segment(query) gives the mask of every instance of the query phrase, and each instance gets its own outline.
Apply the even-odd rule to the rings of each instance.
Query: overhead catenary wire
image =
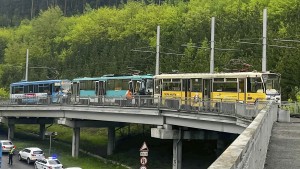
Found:
[[[214,48],[215,50],[224,51],[240,51],[242,50],[236,49],[222,48]],[[201,47],[193,45],[188,45],[184,44],[180,46],[190,47],[202,49],[212,49],[209,47]]]
[[[247,42],[237,41],[235,42],[243,44],[258,45],[262,45],[262,43]],[[272,47],[287,48],[291,48],[289,49],[297,48],[295,47],[287,46],[279,45],[266,45]]]
[[[157,52],[153,51],[147,51],[134,49],[130,51],[137,52],[147,53],[151,53],[155,54]],[[175,53],[169,52],[160,52],[160,54],[172,55],[183,56],[184,54]]]
[[[296,40],[284,39],[272,39],[275,41],[288,42],[293,42],[300,43],[300,40]]]

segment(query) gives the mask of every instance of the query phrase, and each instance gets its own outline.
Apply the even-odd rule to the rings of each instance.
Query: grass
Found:
[[[126,169],[123,166],[105,162],[94,157],[92,157],[84,153],[80,152],[79,153],[79,158],[73,158],[71,155],[72,149],[71,151],[71,146],[53,141],[52,142],[51,155],[55,154],[65,167],[79,166],[84,169]],[[20,127],[27,126],[25,130],[23,131],[30,131],[30,127],[26,125],[17,125],[15,133],[15,138],[13,141],[17,148],[17,151],[27,147],[39,147],[44,150],[45,155],[49,157],[49,140],[41,140],[36,137],[36,136],[25,134],[20,128]],[[37,131],[36,128],[37,124],[33,126],[32,131]],[[7,128],[3,126],[0,127],[5,131],[7,131]],[[59,131],[64,131],[67,129],[63,129]]]
[[[106,156],[107,135],[107,129],[91,128],[81,128],[80,135],[80,148],[92,153],[134,168],[140,168],[140,157],[139,150],[145,140],[149,149],[148,163],[146,167],[156,169],[172,169],[173,145],[173,140],[164,140],[152,138],[150,134],[150,130],[151,126],[147,125],[145,126],[133,124],[131,126],[118,129],[116,129],[116,140],[117,140],[114,154],[110,156]],[[81,152],[80,151],[78,160],[71,157],[72,128],[57,125],[53,125],[47,128],[47,131],[54,131],[58,133],[55,139],[66,144],[58,144],[57,142],[53,142],[52,148],[51,152],[55,152],[60,160],[64,165],[64,167],[79,166],[85,169],[121,169],[126,168],[120,165],[115,165],[110,162],[106,163],[96,158],[90,156]],[[202,141],[204,140],[183,140],[183,169],[203,169],[208,167],[216,158],[213,150],[216,148],[216,142],[211,140]],[[15,138],[14,143],[17,145],[18,149],[30,146],[37,146],[41,148],[48,154],[49,146],[49,140],[42,141],[30,135],[24,133],[39,133],[39,125],[16,125]]]

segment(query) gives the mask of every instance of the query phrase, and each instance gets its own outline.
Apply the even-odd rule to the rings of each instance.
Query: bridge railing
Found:
[[[281,109],[288,111],[290,111],[290,114],[293,115],[300,115],[300,102],[284,101],[282,101],[281,104]]]
[[[8,105],[12,104],[21,105],[76,105],[101,106],[129,107],[144,108],[151,108],[166,109],[176,111],[191,113],[211,113],[227,115],[236,116],[252,119],[257,115],[259,111],[265,107],[268,102],[259,100],[253,103],[247,103],[235,100],[223,99],[202,99],[174,97],[163,98],[161,97],[156,97],[145,95],[134,95],[131,99],[127,99],[124,97],[107,97],[103,96],[93,97],[80,97],[72,95],[52,98],[54,97],[30,97],[18,99],[3,99],[0,101],[0,105]]]
[[[252,122],[238,137],[218,158],[208,169],[221,169],[219,168],[226,169],[263,169],[264,167],[266,155],[273,124],[277,120],[278,108],[278,104],[271,101],[262,109]]]

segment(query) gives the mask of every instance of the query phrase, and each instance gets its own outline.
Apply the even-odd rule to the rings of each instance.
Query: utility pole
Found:
[[[212,17],[211,24],[211,47],[210,62],[210,72],[211,74],[214,73],[214,41],[215,25],[215,17]]]
[[[160,39],[160,26],[157,26],[157,36],[156,51],[156,68],[155,75],[158,75],[159,73],[159,53]]]
[[[267,71],[267,67],[266,63],[267,65],[266,51],[267,35],[267,9],[264,9],[263,12],[263,47],[262,51],[263,49],[262,58],[262,72],[266,72]]]
[[[31,20],[33,17],[33,12],[34,8],[33,10],[34,3],[33,0],[32,0],[31,9]]]
[[[26,56],[26,70],[25,77],[25,81],[28,81],[28,61],[29,53],[29,49],[27,49]]]

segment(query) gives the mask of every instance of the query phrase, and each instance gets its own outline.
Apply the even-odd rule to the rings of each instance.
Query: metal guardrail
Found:
[[[265,107],[268,101],[258,101],[254,103],[246,103],[234,100],[210,99],[199,99],[195,100],[194,98],[171,98],[173,97],[165,98],[157,97],[141,95],[136,95],[131,99],[127,99],[124,97],[107,97],[103,96],[99,97],[81,97],[70,95],[69,96],[55,97],[33,97],[13,99],[0,99],[0,106],[11,105],[76,105],[99,106],[106,106],[125,107],[148,108],[156,108],[162,110],[167,110],[183,112],[190,113],[210,113],[226,115],[235,116],[249,119],[253,119],[257,115],[259,111]],[[297,104],[297,110],[299,110],[299,104]],[[291,109],[291,104],[289,104],[289,109]]]

